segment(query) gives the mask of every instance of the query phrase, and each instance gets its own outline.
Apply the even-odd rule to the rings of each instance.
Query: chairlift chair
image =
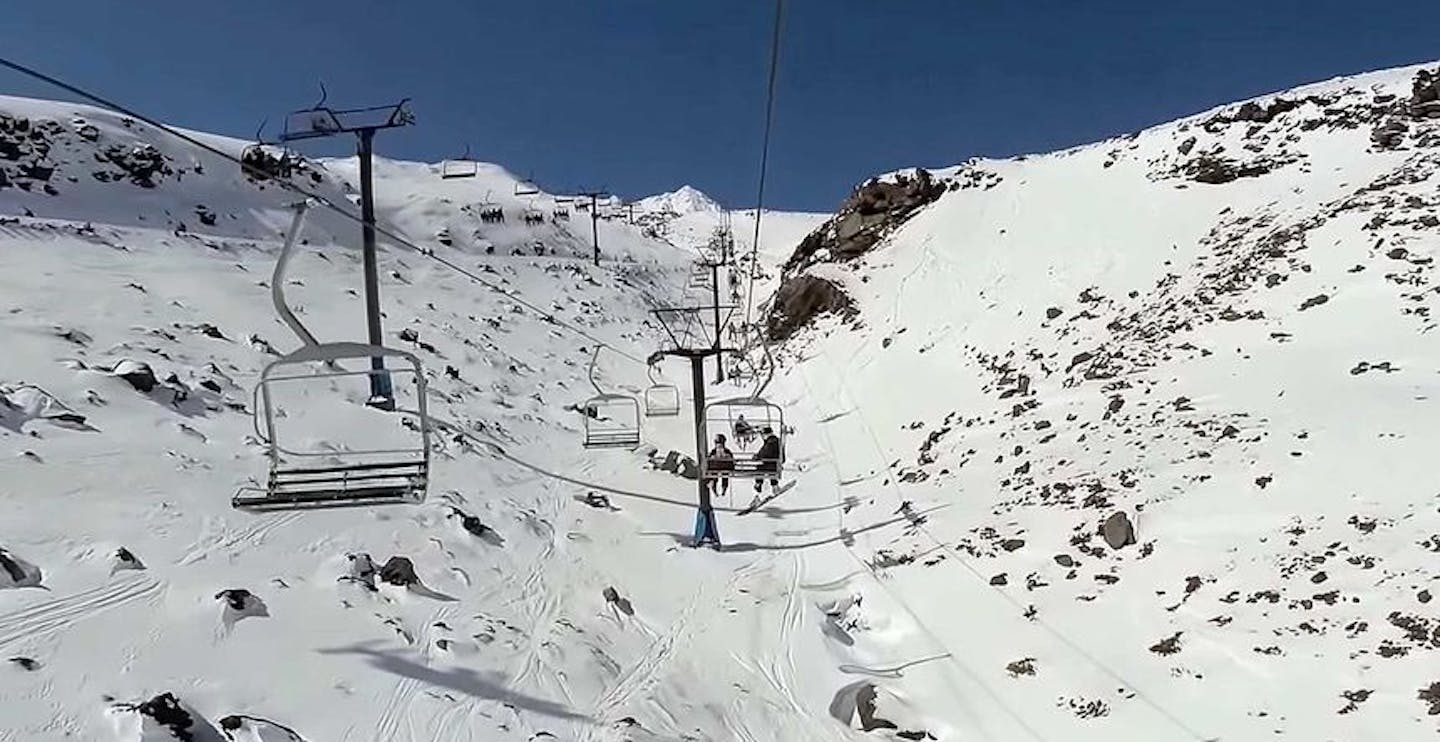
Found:
[[[269,469],[263,493],[245,488],[231,500],[235,508],[258,510],[396,503],[418,504],[424,500],[430,470],[430,428],[426,406],[426,382],[419,358],[407,351],[358,343],[328,343],[305,346],[266,365],[254,393],[255,433],[266,447]],[[299,385],[322,389],[346,378],[363,379],[377,372],[370,369],[344,370],[339,361],[368,362],[377,357],[397,359],[409,367],[386,369],[387,376],[411,376],[416,410],[403,412],[418,420],[418,443],[400,448],[380,447],[343,450],[303,450],[291,447],[278,436],[277,421],[285,414],[277,404],[277,387]],[[390,415],[352,404],[361,415]]]
[[[638,401],[632,396],[605,392],[595,379],[595,365],[601,348],[597,345],[591,360],[588,373],[592,385],[598,393],[583,403],[584,429],[583,447],[587,449],[623,448],[632,449],[640,445],[641,439],[641,415]]]
[[[514,188],[514,195],[519,196],[531,196],[538,195],[540,191],[539,187],[530,179],[516,181]]]
[[[263,131],[269,119],[265,119],[257,129],[254,141],[243,148],[240,155],[242,170],[246,176],[256,180],[287,179],[292,176],[301,158],[285,148],[266,142],[263,136]]]
[[[407,351],[369,344],[344,342],[320,343],[292,312],[284,298],[285,274],[309,205],[300,203],[271,279],[272,301],[281,318],[300,339],[303,347],[264,366],[252,400],[256,438],[266,447],[269,470],[263,488],[242,487],[231,500],[235,508],[253,510],[291,509],[391,503],[420,503],[425,497],[430,472],[431,424],[427,410],[426,378],[419,357]],[[389,431],[394,440],[390,444],[366,447],[302,447],[281,437],[279,420],[305,420],[305,407],[286,409],[286,389],[320,390],[320,395],[307,395],[299,401],[310,406],[315,396],[335,402],[335,408],[313,416],[330,433],[344,436],[377,422],[398,419],[377,409],[369,388],[382,375],[391,405],[399,392],[414,408],[400,410],[402,422]],[[349,400],[334,393],[346,382],[364,381],[365,392]],[[409,377],[410,383],[396,390],[390,383],[396,377]],[[343,361],[361,362],[362,370],[346,370]],[[385,368],[385,359],[395,359],[399,365],[392,369]]]
[[[470,158],[470,149],[467,144],[464,154],[458,159],[442,161],[441,166],[441,179],[450,179],[473,178],[478,174],[478,163]]]
[[[641,440],[639,404],[633,396],[615,394],[600,394],[584,402],[585,427],[584,448],[591,449],[623,448],[632,449],[640,445]]]
[[[784,467],[787,432],[782,408],[760,397],[754,395],[713,401],[705,405],[705,423],[706,441],[712,440],[716,434],[724,434],[730,439],[735,461],[722,467],[712,467],[705,461],[701,466],[702,476],[707,478],[726,477],[742,479],[778,479]],[[780,454],[776,457],[759,459],[756,455],[763,442],[763,430],[768,427],[780,439]]]
[[[677,385],[662,383],[655,377],[654,366],[650,366],[649,370],[651,385],[644,391],[645,413],[649,417],[663,417],[678,416],[681,406],[681,395]]]

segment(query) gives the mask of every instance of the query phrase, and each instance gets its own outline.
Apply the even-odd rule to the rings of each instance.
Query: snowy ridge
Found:
[[[1434,733],[1440,677],[1433,671],[1440,631],[1431,609],[1440,511],[1425,452],[1438,443],[1432,420],[1438,358],[1424,339],[1433,330],[1434,260],[1440,249],[1440,116],[1434,64],[1331,81],[1222,108],[1120,139],[1049,155],[975,162],[940,173],[948,190],[859,257],[804,260],[787,281],[807,274],[835,283],[856,303],[854,320],[822,318],[785,349],[791,359],[776,392],[822,421],[821,439],[794,443],[831,470],[811,478],[859,498],[844,523],[907,517],[905,537],[855,535],[857,556],[887,578],[881,587],[853,589],[854,621],[892,621],[897,607],[868,609],[875,596],[894,597],[929,631],[929,652],[944,652],[971,692],[994,703],[948,710],[933,680],[893,678],[894,691],[930,697],[920,708],[947,719],[959,737],[1100,739],[1417,738]],[[1104,524],[1127,513],[1137,543],[1106,543]]]
[[[201,242],[210,238],[273,240],[290,224],[289,205],[298,197],[268,181],[244,174],[238,165],[122,115],[85,105],[0,96],[0,212],[33,217],[171,231]],[[518,195],[521,180],[499,166],[477,162],[475,178],[439,179],[440,165],[400,162],[376,157],[376,217],[382,228],[428,249],[507,255],[591,256],[590,220],[551,194]],[[352,158],[308,160],[291,149],[295,164],[289,181],[358,214],[358,160]],[[606,258],[653,261],[670,252],[608,213],[599,225],[599,240]],[[310,221],[312,242],[350,244],[357,242],[358,228],[353,220],[317,209]],[[233,157],[242,157],[252,142],[180,130]],[[487,207],[502,212],[503,221],[487,221],[481,217]],[[288,150],[268,144],[264,149],[278,158]]]

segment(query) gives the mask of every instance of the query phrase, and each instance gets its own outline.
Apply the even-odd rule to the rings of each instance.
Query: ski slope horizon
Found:
[[[442,180],[440,165],[376,159],[377,222],[409,244],[380,239],[385,341],[423,358],[434,425],[431,495],[423,505],[256,514],[231,510],[230,494],[264,477],[264,449],[252,430],[250,391],[263,364],[298,343],[271,310],[269,279],[295,196],[121,115],[66,103],[0,97],[0,451],[0,742],[40,740],[676,740],[1423,739],[1440,731],[1440,623],[1433,612],[1440,505],[1429,464],[1440,354],[1429,350],[1440,223],[1440,64],[1338,78],[1223,106],[1127,136],[1060,152],[877,174],[831,215],[765,211],[755,246],[753,211],[728,211],[689,185],[635,202],[635,223],[611,204],[597,221],[603,262],[590,264],[590,218],[553,194],[524,195],[511,171],[480,162],[472,179]],[[669,452],[694,453],[691,413],[643,419],[643,445],[632,452],[581,449],[591,358],[604,391],[640,396],[656,381],[686,385],[688,366],[637,364],[665,341],[652,307],[710,302],[691,270],[727,226],[743,260],[727,269],[759,332],[790,332],[740,365],[773,377],[763,394],[786,409],[787,487],[746,512],[754,490],[740,479],[716,499],[723,550],[690,550],[696,483],[656,466]],[[285,287],[301,319],[325,342],[363,336],[356,222],[316,208]],[[320,451],[410,436],[394,417],[363,408],[364,391],[335,383],[288,400],[284,422]],[[354,204],[357,164],[345,158],[297,161],[293,180],[336,204]],[[420,584],[395,586],[364,569],[407,557]],[[710,398],[753,393],[749,377],[709,387]],[[195,133],[235,157],[250,143]],[[432,255],[462,264],[487,286],[444,267]]]

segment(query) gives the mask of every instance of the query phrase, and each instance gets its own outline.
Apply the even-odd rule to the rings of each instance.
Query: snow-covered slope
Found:
[[[1418,739],[1433,736],[1440,692],[1433,596],[1440,523],[1432,474],[1435,354],[1427,350],[1437,228],[1437,124],[1409,69],[1322,84],[1071,152],[885,176],[835,216],[764,214],[758,292],[790,311],[793,328],[766,396],[787,406],[789,488],[741,515],[752,490],[742,481],[717,498],[724,551],[690,551],[695,483],[654,468],[646,453],[690,449],[691,417],[646,418],[640,451],[584,451],[579,444],[594,338],[641,358],[660,342],[646,310],[685,291],[688,264],[727,216],[703,209],[636,226],[602,222],[601,242],[622,258],[594,267],[562,223],[515,229],[513,177],[487,166],[471,181],[441,181],[434,166],[378,162],[381,221],[485,277],[487,288],[403,248],[382,254],[386,339],[425,361],[435,425],[433,494],[423,506],[260,514],[231,511],[229,495],[266,471],[250,415],[250,389],[265,362],[298,345],[272,313],[268,283],[288,198],[119,117],[66,104],[6,99],[0,111],[0,340],[0,742],[60,740],[679,740]],[[354,223],[317,210],[286,287],[302,319],[326,341],[363,337]],[[363,388],[319,385],[283,406],[300,443],[332,450],[413,436],[397,417],[363,408]],[[650,383],[644,365],[602,350],[596,379],[604,389],[640,393]],[[326,160],[299,175],[332,198],[352,197],[353,163]],[[816,285],[845,291],[842,317],[807,318]],[[371,572],[395,556],[410,560],[420,585],[392,585]],[[508,222],[473,227],[466,204],[503,200]],[[748,252],[753,214],[730,214],[739,254]]]
[[[290,224],[286,205],[298,198],[269,181],[246,174],[235,164],[127,117],[85,105],[0,96],[0,213],[168,230],[204,238],[273,239]],[[591,219],[572,204],[558,203],[554,194],[522,195],[521,180],[498,166],[478,162],[472,178],[441,179],[441,165],[397,162],[377,156],[375,166],[377,222],[388,231],[429,249],[494,254],[591,256]],[[268,144],[262,151],[292,160],[289,180],[334,203],[348,205],[358,215],[358,159],[352,158],[312,160]],[[630,225],[608,216],[597,224],[603,258],[653,261],[671,253]],[[307,238],[312,242],[358,243],[358,226],[339,215],[316,211]],[[184,132],[233,157],[240,157],[252,143],[203,133]],[[497,210],[503,219],[486,221],[482,213]]]
[[[1430,453],[1440,444],[1435,405],[1440,357],[1431,343],[1440,231],[1440,89],[1433,65],[1337,80],[1216,110],[1120,139],[1051,155],[973,163],[937,172],[937,189],[909,174],[865,189],[791,257],[776,305],[790,323],[830,299],[849,308],[812,319],[785,345],[786,369],[769,390],[804,421],[789,449],[808,463],[789,507],[859,500],[838,519],[850,552],[868,565],[861,579],[838,557],[821,575],[861,606],[845,616],[861,626],[849,651],[866,658],[945,657],[880,683],[911,699],[959,739],[1421,739],[1435,736],[1440,708],[1440,624],[1435,612],[1440,505]],[[865,528],[900,517],[908,523],[903,537]],[[1135,543],[1125,544],[1120,513],[1133,525]]]

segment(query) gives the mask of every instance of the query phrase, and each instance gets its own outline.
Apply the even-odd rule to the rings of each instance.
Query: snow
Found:
[[[1309,102],[1248,134],[1252,124],[1206,125],[1217,112],[1065,153],[969,163],[937,172],[956,186],[856,262],[807,268],[841,284],[860,307],[856,324],[825,317],[785,345],[766,398],[785,406],[790,486],[742,516],[754,490],[743,480],[715,499],[724,551],[690,550],[696,485],[649,464],[694,443],[688,391],[677,416],[645,418],[639,450],[584,451],[580,446],[593,340],[643,359],[661,342],[651,307],[684,299],[691,264],[726,225],[748,257],[755,213],[715,210],[692,191],[599,225],[604,263],[590,265],[587,217],[525,227],[516,210],[552,210],[554,196],[516,197],[514,175],[482,162],[474,179],[441,180],[437,165],[377,161],[377,208],[382,225],[499,286],[492,290],[400,245],[381,245],[386,341],[423,359],[434,425],[431,495],[422,505],[252,514],[230,509],[231,494],[264,478],[267,463],[250,415],[259,369],[298,343],[272,312],[268,284],[292,197],[119,116],[71,104],[2,98],[7,120],[49,121],[51,180],[0,189],[0,547],[14,569],[0,570],[0,659],[0,697],[0,741],[171,739],[166,726],[133,710],[169,692],[203,735],[252,740],[794,740],[1417,739],[1435,734],[1434,590],[1440,519],[1430,468],[1437,361],[1428,344],[1440,151],[1421,136],[1436,124],[1414,121],[1404,148],[1372,149],[1369,125],[1305,127],[1327,107]],[[285,286],[300,319],[325,342],[364,337],[355,224],[316,210]],[[287,390],[277,424],[305,450],[338,453],[414,440],[398,417],[363,407],[365,388],[340,382]],[[752,303],[762,308],[795,245],[827,216],[765,212]],[[1228,157],[1279,162],[1266,174],[1212,186],[1187,179],[1186,163],[1221,146]],[[1307,89],[1359,108],[1379,92],[1409,96],[1410,69]],[[641,395],[653,382],[644,365],[605,351],[594,380],[603,392]],[[147,186],[94,155],[148,145],[171,167]],[[322,160],[300,179],[343,204],[354,196],[354,161]],[[1100,530],[1117,511],[1129,515],[1137,542],[1113,549]],[[494,201],[510,212],[502,225],[480,222],[474,205]],[[406,558],[418,582],[394,585],[379,573]],[[748,393],[748,382],[712,386],[711,398]],[[656,378],[684,380],[689,367],[669,360]],[[588,493],[605,492],[612,508],[587,505]],[[246,143],[203,135],[231,153]]]
[[[698,213],[714,213],[723,211],[723,207],[706,194],[691,186],[685,185],[675,191],[643,198],[635,202],[637,212],[666,214],[680,216]]]

